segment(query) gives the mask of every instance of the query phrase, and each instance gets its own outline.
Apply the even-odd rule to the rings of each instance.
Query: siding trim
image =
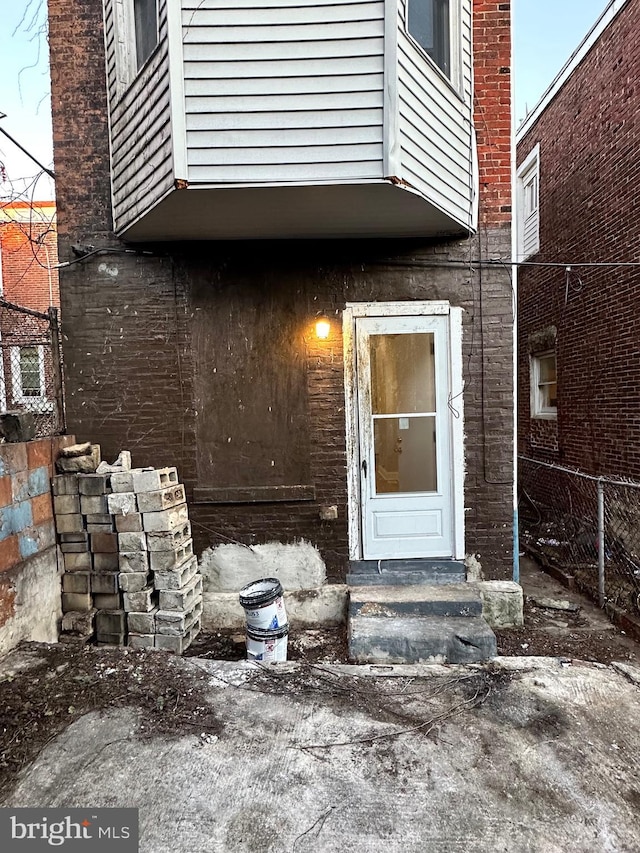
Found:
[[[170,131],[173,167],[173,179],[186,181],[188,177],[187,148],[186,111],[184,79],[184,62],[182,36],[182,13],[181,4],[169,0],[167,7],[168,71],[169,83],[169,93]]]
[[[401,181],[402,173],[399,122],[400,114],[398,80],[398,0],[385,0],[384,40],[383,112],[383,174],[385,178],[395,177]]]

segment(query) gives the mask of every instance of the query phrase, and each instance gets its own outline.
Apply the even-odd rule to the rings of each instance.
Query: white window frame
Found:
[[[518,258],[521,262],[538,253],[540,249],[540,206],[539,202],[540,194],[540,147],[538,143],[517,170],[516,191],[516,222]],[[525,233],[529,233],[529,238],[525,241]]]
[[[150,58],[155,52],[159,43],[159,28],[160,8],[159,0],[156,0],[156,45],[142,64],[138,66],[137,55],[134,0],[112,0],[114,7],[114,12],[116,35],[115,57],[117,76],[117,95],[121,96],[146,65]]]
[[[405,33],[419,52],[446,81],[457,90],[461,89],[462,42],[461,37],[462,0],[449,0],[449,72],[441,68],[409,30],[409,8],[412,0],[405,0],[405,16],[404,25]]]
[[[20,405],[29,410],[33,409],[39,412],[53,411],[53,401],[46,396],[46,379],[44,349],[43,345],[26,344],[22,346],[11,346],[10,351],[12,382],[12,392],[13,403]],[[21,350],[26,348],[37,348],[40,385],[41,394],[37,395],[23,395],[21,364]]]
[[[551,383],[541,383],[540,361],[553,355],[556,365],[556,385],[557,383],[557,360],[556,349],[540,352],[530,355],[530,415],[532,419],[557,419],[557,406],[546,406],[541,388],[541,384],[553,384]]]

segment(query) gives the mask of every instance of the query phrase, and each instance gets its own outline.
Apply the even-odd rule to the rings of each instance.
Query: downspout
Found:
[[[510,59],[511,73],[510,77],[511,83],[511,256],[513,315],[513,498],[513,581],[520,583],[519,542],[518,491],[518,358],[518,269],[517,263],[517,216],[513,214],[516,209],[516,142],[515,79],[513,59],[514,53],[514,4],[511,4],[511,37],[510,42],[511,52]]]

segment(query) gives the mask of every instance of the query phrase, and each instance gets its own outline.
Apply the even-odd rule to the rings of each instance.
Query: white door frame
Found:
[[[412,301],[404,302],[348,303],[343,313],[343,336],[344,346],[348,513],[349,557],[353,560],[362,559],[363,554],[360,498],[360,446],[358,421],[357,372],[355,349],[355,325],[357,317],[449,316],[449,369],[451,385],[449,400],[452,480],[453,558],[459,560],[465,557],[464,514],[464,439],[462,353],[462,308],[452,306],[446,301]]]

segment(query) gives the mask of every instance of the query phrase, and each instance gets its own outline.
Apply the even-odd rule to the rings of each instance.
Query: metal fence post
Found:
[[[51,341],[52,361],[55,402],[57,410],[57,426],[58,432],[62,433],[66,432],[65,414],[63,393],[63,384],[61,358],[60,333],[59,327],[58,310],[56,307],[49,307],[48,311]]]
[[[598,479],[597,484],[598,518],[598,586],[599,604],[602,609],[605,605],[605,514],[604,485],[602,479]]]

